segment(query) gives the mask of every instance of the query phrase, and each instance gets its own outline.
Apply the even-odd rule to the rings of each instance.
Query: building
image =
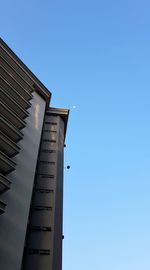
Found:
[[[63,206],[63,169],[64,143],[67,125],[69,110],[49,107],[51,96],[50,92],[12,51],[1,38],[0,41],[0,269],[3,270],[62,270],[62,246],[63,232],[62,228]]]

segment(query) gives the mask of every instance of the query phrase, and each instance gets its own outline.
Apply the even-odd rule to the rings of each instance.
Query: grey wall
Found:
[[[26,249],[23,262],[23,270],[61,270],[62,264],[62,222],[63,200],[63,159],[64,137],[64,123],[60,116],[56,116],[46,115],[45,121],[43,129],[42,140],[39,157],[39,161],[37,171],[37,175],[35,183],[35,187],[33,195],[31,211],[26,244]],[[51,230],[43,230],[43,228],[51,228]],[[37,207],[43,207],[38,211]],[[48,163],[50,162],[54,162],[54,164]],[[36,226],[39,226],[38,230]]]
[[[14,158],[17,164],[16,171],[10,174],[8,178],[12,181],[11,190],[1,196],[3,201],[7,203],[6,213],[0,217],[0,270],[20,270],[21,268],[22,256],[24,247],[24,243],[27,225],[29,211],[33,186],[36,167],[38,153],[45,110],[45,102],[38,94],[34,92],[32,102],[31,100],[32,105],[29,111],[30,115],[27,119],[27,125],[23,131],[24,137],[22,141],[20,141],[19,145],[21,149],[20,153]]]

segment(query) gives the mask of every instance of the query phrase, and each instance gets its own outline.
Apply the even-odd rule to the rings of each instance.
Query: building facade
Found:
[[[48,90],[12,51],[1,38],[0,41],[0,269],[5,270],[62,270],[62,248],[63,230],[62,226],[63,214],[63,171],[64,143],[67,125],[69,110],[50,107],[51,94]]]

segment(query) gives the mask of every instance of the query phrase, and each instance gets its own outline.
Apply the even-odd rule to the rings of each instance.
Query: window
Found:
[[[52,231],[51,228],[52,227],[42,226],[31,226],[31,229],[35,231]]]
[[[45,124],[53,125],[57,125],[57,123],[55,122],[45,121]]]
[[[43,131],[46,132],[53,133],[57,133],[57,131],[55,130],[44,129]]]
[[[40,174],[40,177],[43,178],[49,178],[53,179],[54,177],[54,175],[44,174]]]
[[[43,150],[40,152],[47,153],[56,153],[56,150],[55,150],[41,149]]]
[[[56,143],[56,140],[47,139],[43,139],[43,143],[44,142]]]
[[[54,165],[56,163],[52,161],[44,161],[40,160],[40,163],[45,164],[49,164]]]
[[[30,248],[29,250],[29,254],[32,255],[50,255],[50,250],[48,249],[32,249]]]
[[[37,192],[42,193],[51,193],[55,192],[51,189],[44,189],[38,188],[40,189],[36,189]]]
[[[32,208],[36,211],[52,211],[52,207],[50,206],[34,206],[34,208]]]

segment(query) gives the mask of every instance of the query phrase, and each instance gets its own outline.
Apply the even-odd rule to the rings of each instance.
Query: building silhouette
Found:
[[[1,38],[0,41],[0,270],[62,270],[62,248],[63,230],[62,226],[63,212],[63,171],[64,143],[67,125],[69,110],[50,107],[51,94],[48,90],[6,44]]]

